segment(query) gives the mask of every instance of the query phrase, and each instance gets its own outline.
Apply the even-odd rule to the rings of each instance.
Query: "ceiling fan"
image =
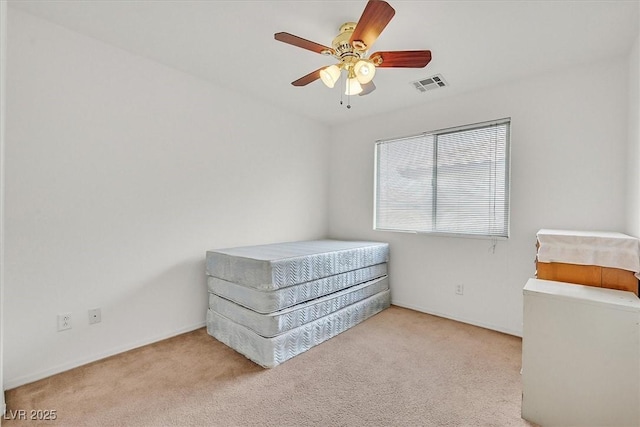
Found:
[[[431,61],[431,52],[427,50],[387,51],[380,51],[373,53],[367,57],[368,51],[395,14],[395,10],[386,1],[374,0],[369,0],[358,22],[347,22],[340,27],[339,34],[332,40],[332,47],[328,47],[282,31],[273,35],[276,40],[318,53],[335,57],[339,63],[318,69],[292,82],[293,86],[304,86],[320,78],[328,88],[333,88],[344,70],[347,77],[345,91],[345,95],[365,95],[372,92],[375,88],[373,78],[377,68],[423,68]]]

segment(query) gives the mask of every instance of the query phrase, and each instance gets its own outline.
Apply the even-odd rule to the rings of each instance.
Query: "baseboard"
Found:
[[[443,313],[438,311],[413,304],[408,304],[401,301],[392,300],[392,304],[401,307],[410,309],[437,316],[480,327],[519,337],[522,337],[522,331],[514,330],[497,325],[457,316],[453,316],[449,314]]]
[[[205,322],[203,321],[196,324],[176,330],[172,332],[113,349],[71,362],[60,365],[28,375],[11,379],[5,379],[5,389],[8,390],[43,379],[62,372],[115,355],[151,344],[179,335],[190,332],[205,326]],[[396,300],[392,300],[392,304],[401,307],[473,325],[520,337],[522,336],[522,332],[492,324],[462,317],[449,315],[430,308],[404,302]],[[1,409],[4,411],[7,406],[3,404]]]
[[[128,351],[148,345],[186,333],[190,332],[205,326],[205,320],[196,324],[173,331],[169,333],[132,343],[90,356],[50,368],[42,371],[16,378],[8,379],[5,378],[5,389],[8,390],[30,383],[67,371],[71,369]]]

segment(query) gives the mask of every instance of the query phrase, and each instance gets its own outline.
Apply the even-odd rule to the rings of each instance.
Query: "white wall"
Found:
[[[627,181],[627,233],[640,238],[640,35],[636,40],[629,56],[628,87],[628,157],[627,168],[628,172]]]
[[[4,366],[3,362],[4,320],[3,316],[4,296],[4,210],[4,191],[5,183],[4,174],[5,170],[4,165],[4,161],[6,106],[6,91],[7,33],[7,1],[1,0],[0,3],[0,385],[3,385],[3,378]],[[4,414],[6,409],[4,391],[4,387],[0,391],[0,414]]]
[[[585,65],[446,99],[429,101],[429,93],[414,95],[425,97],[424,105],[380,117],[375,117],[334,129],[331,153],[330,233],[331,237],[371,239],[391,242],[390,279],[393,303],[518,335],[522,332],[522,289],[528,277],[534,276],[535,234],[539,228],[557,228],[624,231],[627,133],[627,57],[612,61]],[[511,116],[511,238],[499,242],[493,254],[490,240],[470,239],[372,231],[374,156],[374,140],[496,119]],[[464,296],[455,295],[454,285],[464,283]],[[369,100],[375,103],[375,92]]]
[[[9,20],[6,161],[6,185],[5,388],[11,388],[113,353],[203,326],[207,304],[204,259],[206,249],[272,242],[318,238],[327,235],[328,171],[328,131],[323,126],[250,99],[11,9]],[[56,332],[56,314],[72,312],[72,330]],[[102,323],[89,326],[87,309],[102,307]]]

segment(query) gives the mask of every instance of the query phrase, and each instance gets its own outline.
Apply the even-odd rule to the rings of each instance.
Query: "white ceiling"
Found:
[[[365,97],[352,97],[350,111],[339,105],[340,89],[327,89],[319,80],[305,87],[293,87],[290,82],[320,67],[334,62],[331,58],[275,41],[272,34],[283,31],[329,46],[341,23],[358,20],[367,1],[211,1],[169,0],[161,1],[71,0],[9,0],[11,6],[235,91],[244,93],[280,107],[328,124],[334,124],[402,108],[436,99],[557,69],[628,54],[639,33],[639,1],[416,1],[388,0],[397,13],[371,50],[432,50],[433,61],[425,69],[379,69],[374,79],[378,90]],[[419,94],[409,82],[438,73],[442,74],[451,87]]]

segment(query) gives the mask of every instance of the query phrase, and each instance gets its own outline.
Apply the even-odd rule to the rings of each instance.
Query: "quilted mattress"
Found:
[[[388,244],[376,242],[328,240],[317,240],[241,247],[208,251],[206,257],[207,275],[264,291],[278,289],[378,264],[388,262]]]
[[[346,288],[387,275],[387,264],[383,263],[358,269],[271,291],[258,290],[252,287],[237,284],[215,277],[208,277],[208,286],[209,292],[229,300],[260,313],[272,313]]]
[[[347,306],[367,298],[382,291],[389,289],[388,280],[386,276],[355,286],[340,291],[278,312],[267,314],[261,314],[210,293],[209,308],[230,320],[246,327],[264,337],[272,337],[337,311]]]
[[[363,321],[390,306],[390,291],[386,290],[320,318],[290,330],[271,338],[262,337],[252,330],[236,323],[210,309],[207,314],[207,330],[209,334],[263,367],[273,367],[339,334]]]

